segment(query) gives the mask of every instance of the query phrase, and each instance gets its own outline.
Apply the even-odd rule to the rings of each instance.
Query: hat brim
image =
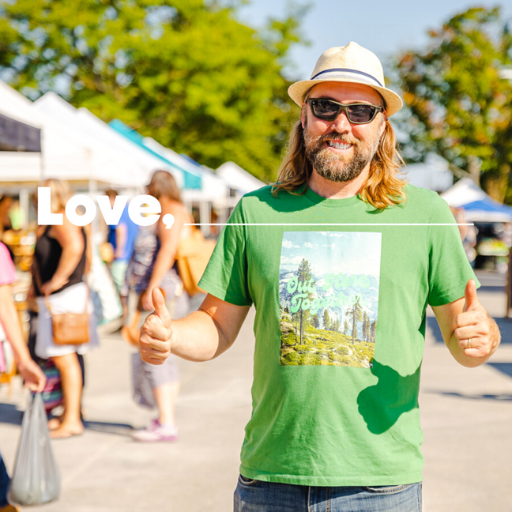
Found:
[[[310,88],[320,83],[327,82],[355,83],[365,85],[374,89],[383,97],[386,103],[386,113],[387,117],[390,117],[398,112],[403,106],[403,102],[399,95],[389,89],[368,83],[367,81],[354,79],[346,80],[342,80],[338,78],[326,78],[322,79],[300,81],[293,84],[288,88],[288,94],[299,107],[302,107],[305,95]]]

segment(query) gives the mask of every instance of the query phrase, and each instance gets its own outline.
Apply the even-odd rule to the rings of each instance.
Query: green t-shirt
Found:
[[[325,199],[309,189],[301,196],[281,191],[275,199],[269,186],[243,196],[229,219],[230,224],[224,228],[199,286],[224,301],[241,306],[256,305],[254,380],[252,388],[253,410],[242,447],[240,472],[247,478],[293,484],[321,486],[399,485],[421,481],[423,461],[418,394],[425,333],[427,304],[438,306],[463,298],[468,279],[478,282],[464,252],[457,225],[435,226],[436,222],[456,224],[446,202],[434,192],[406,184],[407,205],[389,207],[380,212],[357,196],[343,199]],[[353,224],[333,227],[329,223]]]

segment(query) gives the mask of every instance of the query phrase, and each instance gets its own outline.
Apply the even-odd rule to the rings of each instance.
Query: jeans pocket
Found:
[[[260,482],[257,480],[253,479],[249,479],[240,474],[239,477],[239,483],[244,486],[252,487],[258,484]]]
[[[416,484],[406,484],[404,485],[386,486],[382,486],[364,487],[364,489],[371,493],[378,494],[393,494],[398,493],[410,488]]]

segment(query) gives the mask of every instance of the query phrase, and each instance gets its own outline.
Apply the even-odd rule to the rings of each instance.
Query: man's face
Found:
[[[385,128],[385,115],[379,112],[371,123],[360,125],[351,124],[343,110],[334,121],[327,121],[316,118],[308,105],[304,104],[302,110],[301,121],[304,128],[304,133],[307,157],[319,175],[334,182],[341,182],[350,181],[358,177],[374,156]],[[357,84],[329,82],[324,82],[313,87],[308,98],[328,98],[344,104],[359,103],[365,103],[384,107],[382,98],[375,90],[368,86]],[[341,142],[343,147],[334,147],[335,143],[339,146]]]

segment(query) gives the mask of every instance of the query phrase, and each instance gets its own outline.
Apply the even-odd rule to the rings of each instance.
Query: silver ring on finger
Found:
[[[467,342],[467,347],[465,348],[471,348],[471,339],[468,339]]]

